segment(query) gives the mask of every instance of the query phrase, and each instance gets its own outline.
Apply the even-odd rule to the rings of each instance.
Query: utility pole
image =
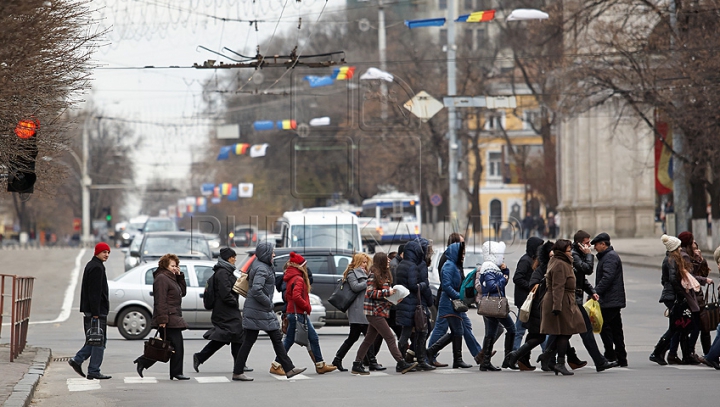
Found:
[[[675,125],[672,128],[673,136],[672,140],[673,144],[673,149],[676,153],[673,168],[673,202],[675,217],[675,231],[677,234],[688,230],[689,220],[688,214],[689,204],[688,198],[690,194],[686,166],[682,159],[685,146],[685,138],[683,133],[679,126]],[[678,35],[677,22],[677,5],[676,0],[671,0],[670,5],[670,23],[672,30],[670,37],[670,42],[671,52],[675,54],[675,39]],[[680,102],[676,100],[674,102],[679,104]]]
[[[381,71],[387,72],[386,59],[386,38],[385,17],[383,0],[378,0],[378,43],[380,67]],[[387,119],[387,88],[385,81],[381,80],[381,94],[382,98],[381,103],[381,117],[383,121]]]
[[[89,111],[83,126],[82,139],[81,181],[82,185],[82,225],[83,231],[82,240],[83,246],[90,246],[92,242],[90,235],[90,187],[92,182],[88,174],[88,158],[89,154],[88,139],[88,123],[92,115],[91,111]]]
[[[458,209],[459,196],[458,195],[458,159],[459,147],[456,135],[456,108],[452,105],[448,107],[448,129],[447,136],[449,143],[449,191],[448,202],[450,213],[450,221],[457,220],[458,216],[461,212]],[[455,60],[456,56],[455,35],[455,0],[447,0],[447,20],[448,24],[447,37],[447,92],[449,97],[456,96],[456,65]]]

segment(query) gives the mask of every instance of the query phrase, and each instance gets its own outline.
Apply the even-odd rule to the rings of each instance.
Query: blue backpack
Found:
[[[464,303],[469,306],[475,303],[475,298],[477,294],[477,290],[475,288],[475,281],[477,272],[477,268],[474,268],[465,278],[462,282],[460,288],[459,295],[460,293],[460,300]]]

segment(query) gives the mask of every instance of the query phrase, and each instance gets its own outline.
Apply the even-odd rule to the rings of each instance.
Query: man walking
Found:
[[[91,326],[98,326],[102,331],[104,338],[102,346],[91,346],[86,343],[68,363],[80,376],[85,377],[89,380],[96,379],[110,379],[111,376],[101,374],[100,371],[107,339],[107,315],[109,311],[109,299],[107,278],[104,263],[109,258],[110,248],[106,242],[100,242],[95,247],[94,256],[87,264],[84,270],[81,286],[80,311],[84,313],[84,332],[88,331]],[[90,359],[87,377],[82,370],[82,363],[89,358]]]
[[[605,349],[604,355],[610,362],[617,361],[619,366],[624,367],[628,366],[621,315],[621,309],[626,306],[626,298],[624,284],[622,262],[610,243],[610,236],[606,233],[600,233],[590,242],[597,252],[598,262],[597,266],[595,290],[598,295],[604,322],[600,335]]]

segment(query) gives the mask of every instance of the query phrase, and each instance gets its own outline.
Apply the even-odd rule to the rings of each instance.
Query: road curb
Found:
[[[34,392],[50,361],[52,356],[52,351],[48,348],[38,348],[32,363],[29,367],[28,371],[18,383],[14,387],[12,393],[2,406],[6,407],[26,407],[30,405]]]

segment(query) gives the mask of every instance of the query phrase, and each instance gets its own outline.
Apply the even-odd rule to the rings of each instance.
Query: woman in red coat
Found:
[[[285,269],[283,279],[286,285],[285,300],[287,304],[286,315],[288,322],[288,328],[283,343],[286,353],[291,348],[294,342],[297,323],[306,324],[308,329],[308,336],[312,358],[315,363],[317,373],[322,374],[336,370],[336,367],[325,363],[320,349],[318,336],[309,318],[312,308],[310,303],[309,294],[311,288],[306,265],[306,260],[299,254],[291,251],[289,260],[285,265]],[[277,359],[271,364],[270,373],[285,376],[285,372]]]

